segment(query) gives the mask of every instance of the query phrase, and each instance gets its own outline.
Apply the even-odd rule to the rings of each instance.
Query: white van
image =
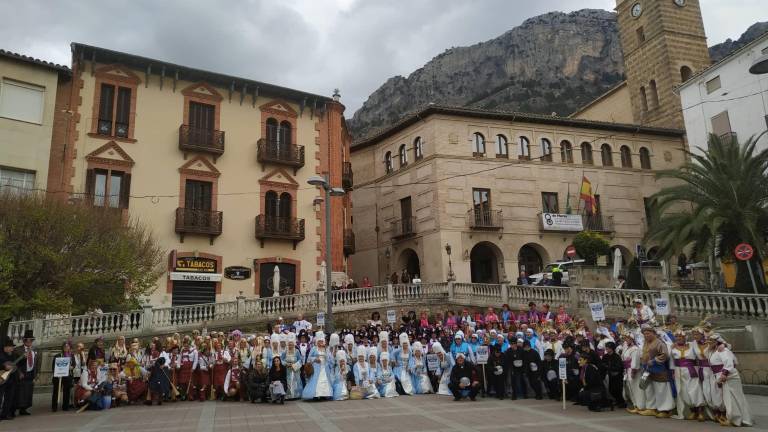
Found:
[[[555,268],[559,268],[562,273],[562,284],[567,284],[569,279],[568,271],[573,265],[582,264],[586,261],[582,259],[578,259],[576,260],[560,261],[558,262],[547,264],[542,272],[527,276],[532,284],[538,284],[546,274],[548,279],[552,279],[552,270]]]

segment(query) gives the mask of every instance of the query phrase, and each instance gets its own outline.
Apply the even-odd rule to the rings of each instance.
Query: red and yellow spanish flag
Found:
[[[592,215],[597,213],[597,207],[595,198],[592,189],[590,181],[584,176],[582,179],[582,182],[580,190],[580,199],[584,201],[585,209],[587,215]]]

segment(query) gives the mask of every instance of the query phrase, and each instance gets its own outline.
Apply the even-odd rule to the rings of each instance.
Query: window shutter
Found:
[[[721,138],[731,132],[731,127],[728,113],[729,112],[725,111],[711,118],[711,122],[712,126],[712,133]]]
[[[86,169],[86,178],[85,193],[86,193],[85,197],[88,204],[92,204],[93,200],[95,185],[95,173],[93,169]]]
[[[126,173],[122,175],[121,183],[121,187],[119,201],[119,207],[125,209],[129,207],[130,190],[131,178],[131,173]]]

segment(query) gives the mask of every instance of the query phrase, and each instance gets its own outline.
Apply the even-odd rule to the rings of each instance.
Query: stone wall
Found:
[[[615,282],[613,278],[613,267],[583,266],[579,266],[569,271],[569,276],[572,285],[584,287],[605,288],[612,288]],[[647,267],[642,269],[642,274],[649,289],[656,290],[663,289],[664,285],[664,278],[660,267]],[[627,275],[627,268],[622,268],[621,274]]]

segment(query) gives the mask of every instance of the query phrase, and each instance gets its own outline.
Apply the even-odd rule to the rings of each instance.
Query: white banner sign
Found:
[[[669,299],[664,298],[655,298],[655,310],[656,314],[664,316],[670,315]]]
[[[324,312],[318,312],[316,318],[317,326],[320,327],[325,325],[325,316]]]
[[[546,231],[557,231],[580,232],[584,230],[582,220],[580,215],[565,214],[541,213],[542,222],[542,229]]]
[[[70,357],[59,357],[55,359],[54,368],[54,372],[53,374],[54,378],[65,377],[69,376],[69,370],[71,359]]]
[[[396,311],[394,310],[387,310],[386,314],[388,323],[395,323],[396,321]]]
[[[487,364],[489,356],[489,347],[484,345],[480,345],[476,347],[476,358],[477,364],[478,364],[482,365]]]
[[[559,358],[558,360],[559,372],[559,379],[564,380],[568,379],[567,378],[567,367],[566,358]]]
[[[439,359],[437,354],[427,354],[426,359],[428,371],[436,371],[439,367]]]
[[[604,321],[606,319],[604,306],[602,302],[595,303],[589,303],[592,319],[596,322]]]
[[[222,279],[222,274],[212,273],[198,273],[176,272],[170,272],[170,279],[173,281],[186,281],[209,282],[220,282]]]

